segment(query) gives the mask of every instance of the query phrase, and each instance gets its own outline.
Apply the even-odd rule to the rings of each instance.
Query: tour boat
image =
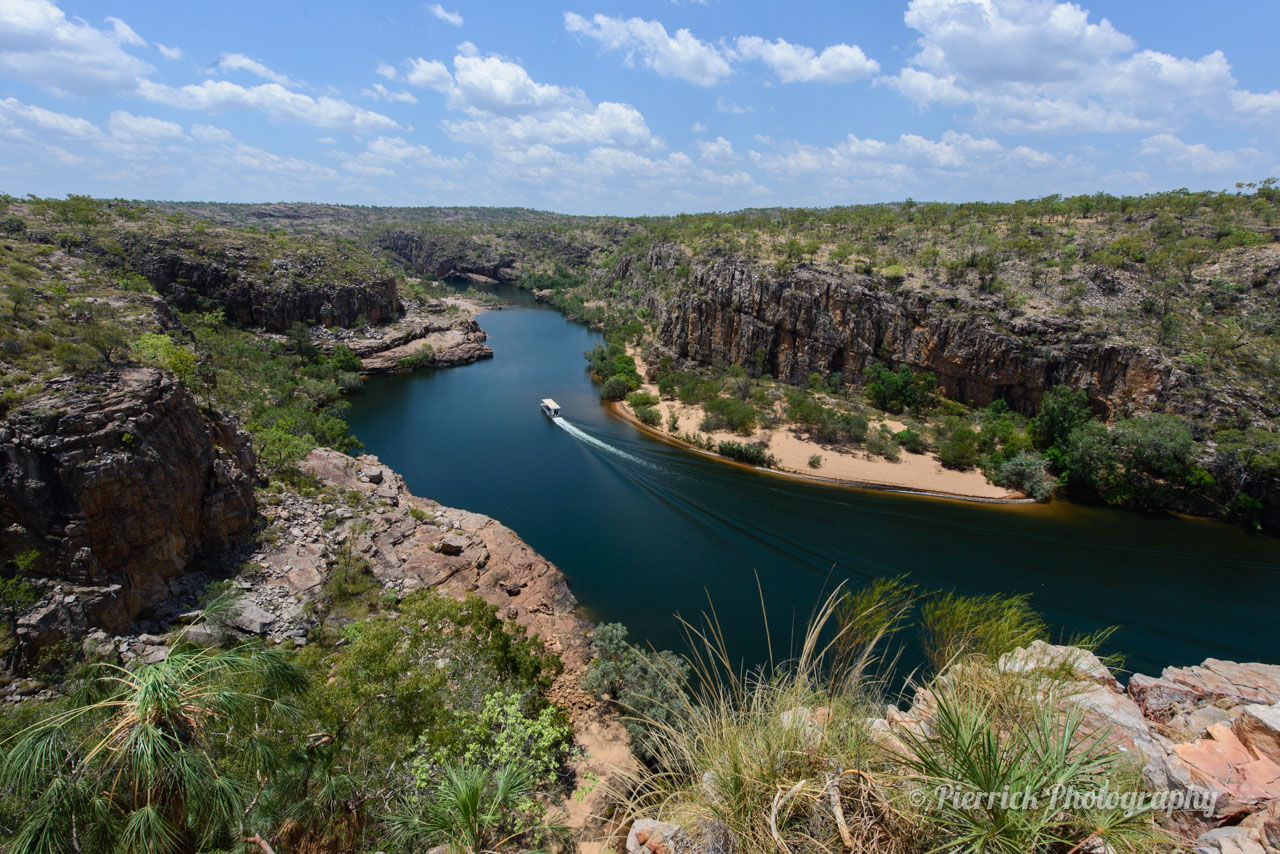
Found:
[[[560,406],[553,399],[541,399],[541,411],[550,418],[557,418],[561,416]]]

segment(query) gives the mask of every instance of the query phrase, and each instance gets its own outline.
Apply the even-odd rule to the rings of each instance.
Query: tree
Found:
[[[164,369],[172,373],[189,388],[193,388],[198,379],[197,368],[198,361],[194,352],[175,343],[169,336],[158,333],[143,333],[132,346],[131,352],[135,359],[144,364]]]
[[[224,652],[180,644],[162,661],[132,670],[109,664],[99,665],[67,707],[14,736],[0,767],[0,777],[20,795],[31,798],[32,808],[10,842],[9,852],[61,852],[105,850],[151,854],[174,854],[228,847],[250,833],[244,825],[253,787],[275,767],[279,752],[273,738],[278,719],[292,711],[288,700],[306,687],[305,675],[279,651],[243,646]]]
[[[1072,431],[1093,417],[1085,391],[1071,389],[1065,385],[1058,385],[1049,390],[1042,399],[1039,413],[1031,421],[1028,428],[1034,446],[1048,455],[1051,461],[1058,462],[1057,458],[1064,451]]]
[[[624,399],[631,389],[626,377],[618,375],[614,375],[604,382],[601,388],[601,394],[604,399],[615,401]]]

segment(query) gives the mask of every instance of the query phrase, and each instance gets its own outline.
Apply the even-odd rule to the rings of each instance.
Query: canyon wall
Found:
[[[1084,340],[1067,320],[1046,316],[1021,318],[1005,330],[987,309],[895,288],[882,278],[803,266],[783,274],[761,264],[732,260],[690,263],[669,247],[657,246],[643,258],[623,258],[611,274],[626,287],[642,289],[650,315],[658,317],[657,338],[661,347],[676,358],[706,365],[721,361],[753,368],[760,352],[765,372],[792,384],[804,384],[811,373],[841,372],[851,381],[875,361],[933,373],[945,395],[979,407],[1001,398],[1020,413],[1034,414],[1045,391],[1060,383],[1086,390],[1097,411],[1108,418],[1150,408],[1171,395],[1180,378],[1153,351],[1140,347]],[[675,284],[661,292],[650,284],[654,276]]]
[[[180,245],[146,242],[131,253],[133,267],[174,307],[185,311],[200,309],[210,303],[222,308],[230,321],[282,332],[298,322],[328,326],[351,326],[360,318],[371,324],[392,320],[401,310],[394,275],[366,264],[350,270],[320,256],[282,255],[269,261],[239,255],[234,248],[211,252],[192,252]]]
[[[170,596],[169,581],[183,574],[197,550],[221,546],[250,528],[255,508],[251,474],[255,461],[248,437],[229,419],[202,411],[189,391],[171,376],[150,369],[124,369],[83,378],[53,380],[46,394],[11,413],[0,427],[0,555],[26,557],[24,575],[35,578],[43,600],[19,622],[18,632],[25,646],[37,648],[92,625],[122,632],[143,609]]]

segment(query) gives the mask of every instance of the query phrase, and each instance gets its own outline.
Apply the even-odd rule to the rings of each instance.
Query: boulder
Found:
[[[1200,665],[1183,668],[1173,667],[1165,668],[1159,679],[1135,673],[1128,685],[1129,693],[1149,718],[1168,720],[1180,713],[1202,705],[1212,704],[1230,707],[1249,704],[1272,705],[1280,702],[1280,665],[1253,663],[1239,663],[1210,658]]]
[[[1203,833],[1197,839],[1192,850],[1197,854],[1269,854],[1268,848],[1263,841],[1263,834],[1257,829],[1242,827],[1221,827]]]
[[[234,626],[246,632],[253,634],[265,634],[276,621],[277,617],[252,602],[247,602],[240,605],[231,621]]]
[[[1231,730],[1238,740],[1252,751],[1256,756],[1268,759],[1274,763],[1280,764],[1280,705],[1264,706],[1255,704],[1244,707],[1231,723]]]
[[[466,547],[470,544],[465,538],[455,534],[451,534],[445,536],[440,542],[440,553],[449,556],[456,556],[461,554]]]
[[[1280,764],[1265,756],[1259,756],[1238,738],[1232,728],[1222,723],[1208,728],[1206,737],[1193,742],[1175,745],[1174,753],[1190,770],[1194,778],[1212,791],[1220,792],[1228,798],[1227,803],[1218,803],[1215,813],[1220,816],[1234,812],[1249,811],[1249,807],[1280,797]]]
[[[1021,647],[1000,656],[997,665],[998,671],[1010,673],[1034,673],[1041,672],[1082,681],[1093,682],[1116,691],[1121,689],[1112,672],[1093,653],[1077,647],[1052,645],[1040,640],[1035,640],[1026,648]]]
[[[694,849],[694,843],[682,827],[671,823],[642,818],[634,821],[628,834],[625,851],[629,854],[690,854]]]

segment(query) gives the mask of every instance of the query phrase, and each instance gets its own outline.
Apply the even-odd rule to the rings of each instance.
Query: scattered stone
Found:
[[[263,635],[276,622],[276,616],[266,611],[253,602],[246,602],[241,605],[232,620],[233,625],[242,630],[254,634]]]
[[[629,854],[685,854],[692,851],[694,847],[693,841],[680,825],[644,818],[635,820],[628,834],[625,851]]]
[[[469,544],[467,540],[460,536],[456,535],[449,535],[440,540],[440,553],[452,556],[460,555]]]

